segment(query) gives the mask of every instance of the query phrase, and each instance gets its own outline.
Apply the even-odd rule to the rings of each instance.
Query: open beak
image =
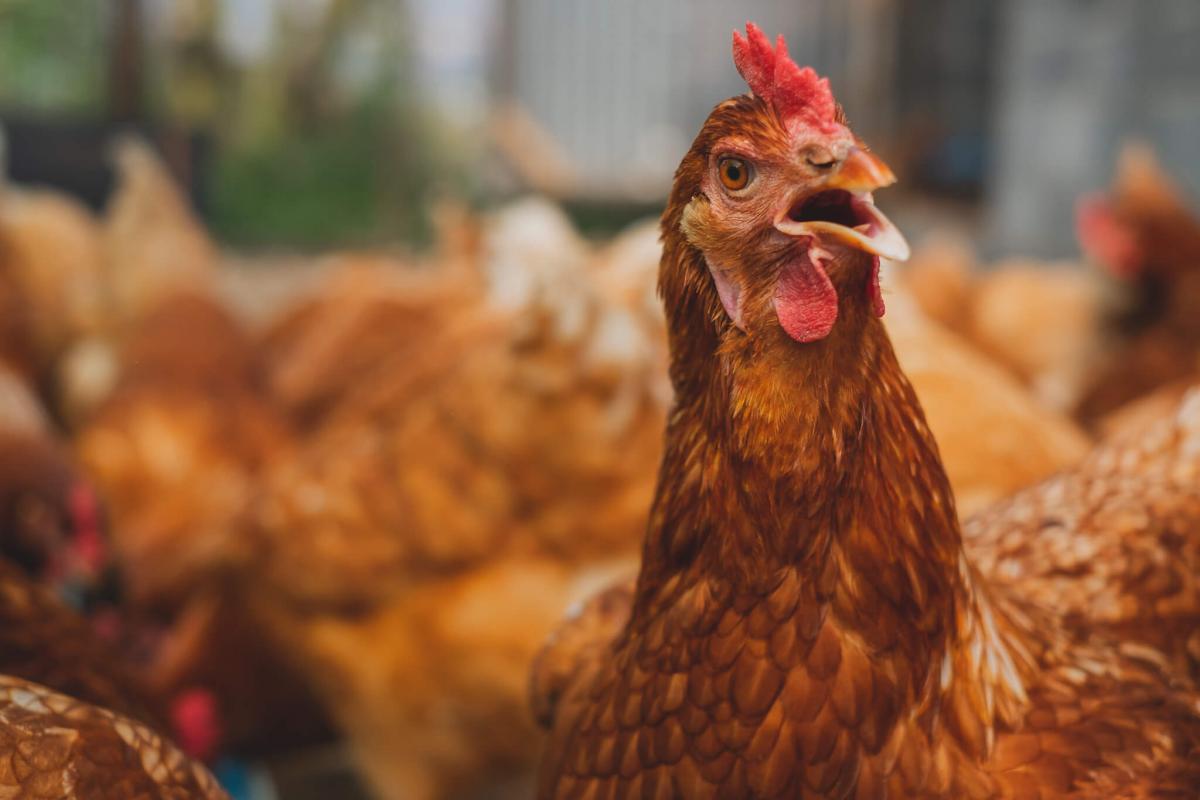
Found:
[[[850,247],[896,261],[906,261],[910,255],[910,248],[902,234],[874,205],[871,192],[896,182],[894,174],[882,160],[865,149],[854,146],[828,178],[822,190],[794,202],[776,222],[776,228],[784,234],[797,237],[804,236],[831,239]]]

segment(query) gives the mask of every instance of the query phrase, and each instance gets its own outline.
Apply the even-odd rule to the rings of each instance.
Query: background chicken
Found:
[[[1194,677],[1200,677],[1200,499],[1200,393],[1192,392],[1167,415],[1119,433],[1094,451],[1079,467],[1011,497],[967,521],[963,530],[967,545],[982,571],[1034,601],[1092,625],[1103,625],[1127,640],[1140,640],[1171,654]]]
[[[957,240],[935,238],[917,249],[911,263],[902,271],[901,284],[917,301],[925,313],[1021,380],[1040,405],[1059,414],[1071,414],[1081,395],[1086,392],[1105,355],[1102,326],[1107,294],[1099,277],[1074,264],[1008,260],[981,269],[969,245]]]
[[[1114,428],[1104,416],[1163,387],[1172,386],[1156,409],[1164,412],[1197,378],[1197,320],[1200,298],[1197,265],[1200,261],[1200,220],[1145,146],[1130,145],[1121,153],[1112,189],[1107,195],[1082,197],[1077,208],[1077,232],[1083,251],[1106,270],[1108,279],[1074,265],[1007,260],[980,270],[969,246],[960,241],[936,237],[918,251],[901,281],[927,314],[958,333],[1018,376],[1045,406],[1072,414],[1091,430]]]
[[[271,751],[327,738],[328,726],[305,686],[268,646],[245,618],[232,576],[253,553],[241,519],[269,462],[287,459],[292,445],[288,422],[267,397],[265,373],[252,336],[219,298],[216,251],[161,164],[143,145],[126,141],[117,159],[122,179],[105,219],[105,242],[114,300],[108,332],[98,345],[113,365],[112,382],[89,400],[95,407],[83,412],[75,444],[80,459],[102,490],[110,512],[113,542],[125,592],[124,613],[134,623],[131,635],[149,631],[146,642],[128,642],[146,651],[144,669],[150,685],[162,697],[186,700],[199,687],[213,698],[224,749],[247,753]]]
[[[1152,152],[1144,146],[1128,146],[1121,155],[1114,184],[1107,197],[1085,197],[1079,204],[1077,225],[1080,242],[1085,251],[1121,283],[1123,297],[1104,319],[1112,353],[1079,401],[1078,415],[1094,425],[1108,413],[1169,383],[1181,387],[1200,379],[1200,213],[1186,202],[1181,191],[1160,168]]]
[[[25,368],[39,389],[54,395],[57,390],[56,362],[82,337],[96,333],[103,324],[105,311],[103,250],[100,228],[92,214],[75,200],[55,190],[8,186],[0,188],[0,287],[0,302],[5,304],[4,348],[20,347],[25,350]]]
[[[441,796],[455,788],[472,788],[486,775],[527,771],[536,751],[523,700],[527,663],[558,612],[579,594],[594,561],[629,555],[640,531],[657,458],[663,405],[653,318],[644,319],[646,276],[642,230],[596,255],[551,206],[532,204],[509,209],[485,223],[474,275],[354,267],[333,278],[332,288],[289,318],[272,345],[281,359],[274,384],[312,432],[293,461],[277,463],[268,477],[256,520],[265,558],[248,576],[258,613],[285,651],[297,659],[352,737],[368,774],[384,796]]]

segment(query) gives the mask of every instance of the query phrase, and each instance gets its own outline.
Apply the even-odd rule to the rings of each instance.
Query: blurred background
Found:
[[[555,196],[588,226],[608,229],[650,210],[664,197],[677,159],[716,100],[742,90],[729,64],[728,31],[750,18],[787,35],[797,57],[830,77],[858,132],[893,161],[907,188],[971,219],[993,250],[1060,257],[1074,246],[1068,211],[1076,194],[1104,186],[1122,140],[1136,136],[1154,144],[1165,164],[1188,187],[1200,183],[1199,57],[1187,45],[1200,32],[1200,14],[1189,0],[1010,2],[930,0],[756,0],[742,4],[523,0],[261,0],[136,0],[88,3],[3,1],[0,5],[0,103],[9,141],[9,175],[65,187],[98,206],[112,183],[103,158],[104,142],[116,129],[133,128],[150,133],[218,236],[237,246],[302,246],[381,240],[428,241],[428,198],[446,194],[484,203],[529,189]]]
[[[713,105],[746,89],[730,62],[730,32],[751,19],[828,77],[852,124],[901,178],[878,200],[916,247],[910,266],[888,265],[888,326],[935,429],[963,514],[1074,462],[1112,429],[1162,413],[1200,373],[1200,49],[1200,5],[1192,0],[636,0],[0,0],[0,555],[66,600],[53,614],[84,616],[99,657],[51,673],[0,659],[0,669],[36,679],[94,668],[128,692],[85,696],[166,730],[240,798],[527,797],[541,740],[527,696],[531,664],[542,642],[569,605],[635,567],[670,390],[656,280],[657,218],[678,162]],[[54,650],[53,624],[18,609],[11,624]]]

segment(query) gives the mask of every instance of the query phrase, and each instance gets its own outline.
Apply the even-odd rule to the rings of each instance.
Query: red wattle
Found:
[[[838,316],[838,300],[836,291],[824,270],[808,250],[789,262],[782,268],[775,291],[774,304],[780,324],[788,335],[800,342],[810,342],[825,338],[830,332]]]
[[[885,315],[886,307],[882,295],[879,276],[880,272],[880,258],[875,255],[872,259],[871,273],[868,288],[868,296],[873,312],[877,317],[881,318]]]

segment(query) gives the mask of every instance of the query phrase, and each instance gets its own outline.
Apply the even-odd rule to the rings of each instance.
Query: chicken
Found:
[[[330,279],[330,288],[279,327],[269,347],[281,357],[272,382],[309,432],[296,456],[271,468],[254,519],[262,557],[245,571],[251,608],[279,649],[300,663],[352,740],[361,764],[382,796],[439,797],[531,771],[539,745],[523,707],[528,662],[560,613],[573,601],[597,562],[632,556],[650,498],[665,406],[660,314],[646,312],[657,250],[642,228],[597,252],[579,237],[555,207],[527,201],[490,216],[482,225],[474,266],[449,272],[351,264]]]
[[[46,589],[37,585],[24,573],[13,565],[0,559],[0,674],[32,681],[79,699],[126,715],[157,727],[162,725],[157,702],[138,681],[132,665],[125,663],[92,629],[87,622],[64,606]]]
[[[879,317],[885,312],[878,284],[879,257],[905,258],[905,241],[873,204],[868,193],[894,181],[888,168],[850,133],[825,81],[790,61],[782,37],[775,48],[754,25],[734,38],[734,61],[754,92],[717,105],[680,166],[662,224],[665,245],[660,275],[676,397],[628,620],[607,645],[583,647],[569,679],[553,668],[549,687],[535,686],[535,707],[552,719],[552,739],[542,766],[539,797],[1090,797],[1183,795],[1200,782],[1200,712],[1194,692],[1176,683],[1162,656],[1149,647],[1119,644],[983,578],[965,551],[952,493],[914,392],[901,372]],[[592,609],[583,615],[601,632],[613,629]],[[578,617],[566,640],[582,639]]]
[[[1104,343],[1100,331],[1108,299],[1101,281],[1078,265],[1009,259],[979,271],[973,254],[963,242],[935,238],[922,244],[901,276],[901,285],[917,302],[922,311],[1019,378],[1043,407],[1060,414],[1070,414],[1104,360]]]
[[[1068,416],[1042,407],[1018,380],[961,338],[924,317],[910,297],[898,292],[889,296],[886,324],[901,366],[911,382],[937,442],[944,467],[954,492],[959,513],[965,517],[1012,493],[1080,462],[1090,449],[1089,439]]]
[[[147,682],[164,697],[182,697],[197,686],[213,692],[225,748],[253,752],[322,740],[329,735],[327,722],[302,682],[245,617],[233,577],[256,554],[243,520],[263,473],[274,461],[288,459],[293,444],[287,423],[265,395],[265,377],[249,333],[208,293],[178,291],[164,296],[128,329],[117,355],[121,370],[116,386],[77,436],[76,451],[108,501],[115,549],[126,597],[126,610],[138,627],[162,628],[146,666]]]
[[[114,149],[114,159],[117,175],[117,188],[107,207],[104,222],[103,242],[114,314],[118,323],[136,320],[150,312],[160,299],[180,290],[201,290],[213,288],[216,277],[217,250],[190,208],[164,164],[146,143],[133,137],[118,142]]]
[[[109,562],[101,523],[99,503],[89,481],[72,461],[68,447],[56,438],[45,413],[24,382],[0,369],[0,411],[4,412],[0,428],[0,557],[16,564],[39,581],[54,585],[70,596],[94,586]]]
[[[133,720],[18,678],[0,675],[0,793],[13,797],[59,797],[68,800],[113,800],[137,797],[160,797],[178,800],[229,800],[211,775],[155,732]]]
[[[1090,424],[1100,424],[1104,415],[1168,383],[1200,379],[1200,217],[1155,160],[1153,153],[1143,146],[1130,146],[1121,154],[1117,177],[1109,197],[1084,197],[1078,207],[1078,235],[1083,249],[1123,285],[1123,302],[1108,311],[1103,322],[1112,353],[1079,401],[1078,415]]]
[[[113,365],[112,381],[99,404],[80,417],[75,446],[83,464],[97,480],[110,507],[115,544],[134,603],[140,606],[176,608],[202,583],[225,570],[225,563],[246,557],[236,522],[248,502],[258,470],[290,446],[289,428],[265,397],[265,374],[252,337],[214,294],[217,253],[157,158],[141,143],[128,139],[117,148],[119,184],[107,214],[104,235],[115,302],[112,321],[103,344]]]
[[[961,243],[936,240],[919,249],[902,282],[925,312],[1013,371],[1047,407],[1072,414],[1091,431],[1104,430],[1106,415],[1165,384],[1186,385],[1200,374],[1200,220],[1145,146],[1130,146],[1121,154],[1117,177],[1109,196],[1085,196],[1077,206],[1077,231],[1084,252],[1107,271],[1111,279],[1107,285],[1097,275],[1074,264],[1051,264],[1018,260],[1003,261],[982,272],[974,270],[974,256]]]
[[[103,323],[105,297],[102,288],[104,262],[100,228],[92,214],[73,199],[52,190],[8,187],[0,197],[0,283],[16,294],[15,318],[21,321],[25,330],[13,333],[25,341],[29,372],[41,385],[52,384],[54,363],[80,338],[95,333]],[[5,316],[5,346],[10,345],[11,318]]]
[[[999,263],[978,279],[972,300],[970,338],[981,351],[1011,368],[1046,408],[1070,414],[1106,357],[1099,332],[1106,298],[1099,280],[1071,263],[1046,263],[1011,260]]]
[[[1096,450],[1077,468],[1020,493],[967,520],[963,531],[978,566],[995,581],[1073,618],[1109,628],[1123,638],[1156,646],[1173,656],[1179,666],[1200,680],[1200,389],[1194,389],[1168,413],[1152,420],[1136,418]]]
[[[134,327],[117,354],[122,373],[113,392],[77,436],[76,447],[85,468],[96,478],[111,509],[114,544],[136,603],[174,607],[203,581],[220,572],[224,562],[245,558],[248,544],[239,534],[238,521],[252,494],[259,471],[291,446],[287,428],[273,411],[256,384],[261,382],[250,338],[225,310],[204,294],[178,293],[162,301]]]

